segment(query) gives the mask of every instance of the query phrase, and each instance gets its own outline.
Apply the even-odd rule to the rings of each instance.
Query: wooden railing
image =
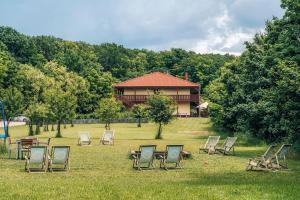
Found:
[[[151,96],[149,95],[115,95],[115,98],[125,103],[142,103],[146,101]],[[178,102],[194,102],[199,103],[199,95],[197,94],[193,94],[189,95],[164,95],[170,97],[173,101]]]

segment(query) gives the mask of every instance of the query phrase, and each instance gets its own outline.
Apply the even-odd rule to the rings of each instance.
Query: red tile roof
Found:
[[[132,79],[116,84],[112,85],[115,87],[199,87],[199,85],[186,80],[181,79],[171,75],[159,72],[156,72],[148,74],[139,77]]]

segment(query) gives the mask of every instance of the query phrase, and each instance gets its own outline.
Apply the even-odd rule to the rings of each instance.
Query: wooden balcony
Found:
[[[115,97],[116,99],[121,101],[126,104],[131,105],[135,103],[142,103],[146,102],[150,95],[115,95]],[[164,95],[170,97],[173,101],[178,102],[192,102],[199,103],[199,95],[197,94],[193,94],[189,95]]]

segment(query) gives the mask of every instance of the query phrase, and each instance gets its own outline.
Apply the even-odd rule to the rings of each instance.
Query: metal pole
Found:
[[[7,131],[6,118],[5,119],[4,105],[2,101],[0,99],[1,109],[2,116],[4,127],[5,138],[8,136]]]

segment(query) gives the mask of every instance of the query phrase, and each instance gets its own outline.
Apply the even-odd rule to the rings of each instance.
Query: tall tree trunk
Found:
[[[35,135],[39,135],[40,133],[40,123],[38,122],[37,121],[36,126]]]
[[[54,126],[54,122],[51,122],[51,131],[55,131]]]
[[[73,120],[71,120],[71,127],[74,127]]]
[[[64,120],[64,129],[66,129],[66,120]]]
[[[141,118],[138,118],[138,127],[141,127]]]
[[[162,139],[162,135],[161,137],[162,131],[162,125],[163,124],[159,123],[159,126],[157,134],[155,138],[156,139]]]
[[[43,132],[46,132],[47,131],[46,122],[47,121],[43,120]]]
[[[61,138],[62,137],[61,132],[61,120],[58,120],[57,127],[57,131],[56,136],[57,138]]]
[[[10,120],[7,120],[7,124],[5,125],[7,125],[6,129],[7,137],[10,137],[9,132],[9,128]]]
[[[49,130],[49,121],[46,121],[46,132],[50,131]]]
[[[105,125],[105,129],[108,130],[109,130],[108,126],[108,122],[106,120]]]
[[[29,121],[29,134],[27,135],[32,136],[34,135],[33,126],[31,121]]]

